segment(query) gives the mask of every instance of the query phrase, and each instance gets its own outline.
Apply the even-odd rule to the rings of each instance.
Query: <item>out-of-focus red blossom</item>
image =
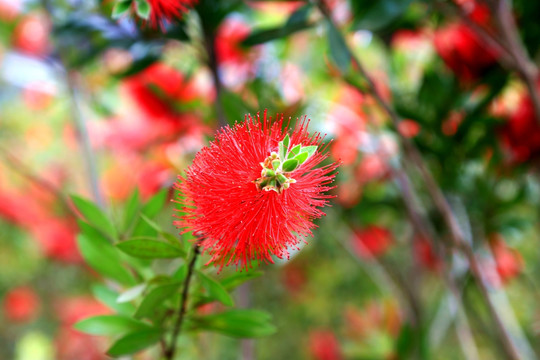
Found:
[[[416,238],[413,243],[413,251],[415,256],[415,260],[423,267],[431,271],[438,272],[442,269],[442,261],[438,255],[436,254],[430,241],[426,239],[422,238]]]
[[[452,136],[456,134],[460,125],[462,122],[465,116],[463,112],[452,111],[446,120],[444,120],[441,126],[441,129],[444,135],[448,136]]]
[[[307,132],[308,120],[299,121],[290,135],[290,148],[298,145],[319,147],[316,151],[294,170],[283,175],[291,181],[279,191],[259,189],[255,182],[262,180],[262,162],[268,162],[272,152],[278,152],[278,143],[285,138],[282,114],[274,123],[265,110],[263,118],[247,115],[245,121],[231,128],[227,126],[217,133],[214,141],[196,155],[192,165],[188,168],[184,177],[179,176],[179,180],[175,187],[179,192],[178,200],[185,215],[179,217],[175,224],[186,232],[205,238],[200,245],[212,255],[210,262],[221,267],[233,263],[247,270],[254,259],[264,262],[273,262],[272,256],[283,258],[288,256],[288,248],[297,246],[300,237],[312,235],[311,229],[315,227],[312,221],[325,214],[318,208],[325,206],[332,196],[324,193],[332,188],[337,163],[316,168],[328,155],[323,151],[327,148],[322,146],[322,138],[318,132],[311,135]]]
[[[396,50],[405,52],[410,51],[417,51],[418,48],[423,46],[426,41],[427,36],[425,32],[414,30],[402,29],[397,31],[392,35],[391,44],[392,48],[396,49]]]
[[[507,246],[502,237],[496,235],[491,237],[490,245],[494,258],[496,270],[499,276],[500,282],[504,285],[521,273],[524,266],[524,262],[522,256],[518,251]]]
[[[298,295],[302,290],[307,281],[307,276],[305,267],[301,266],[296,263],[292,263],[283,267],[282,274],[282,280],[286,288],[291,295],[294,296]]]
[[[150,14],[149,23],[151,27],[156,28],[161,27],[161,29],[164,29],[166,23],[182,17],[182,15],[188,11],[190,6],[191,7],[198,3],[198,0],[147,0],[151,8]]]
[[[420,125],[415,121],[410,119],[406,119],[401,121],[398,125],[398,130],[403,137],[408,138],[412,138],[418,135],[421,129]]]
[[[523,93],[518,101],[518,105],[513,113],[499,132],[501,138],[504,146],[511,152],[511,160],[515,162],[524,162],[530,160],[537,159],[540,154],[540,119],[537,118],[532,101],[528,93]],[[540,78],[537,83],[537,86],[540,91]]]
[[[359,203],[362,193],[362,187],[360,183],[352,178],[348,178],[350,179],[340,181],[340,185],[337,189],[337,195],[336,202],[343,206],[347,208],[351,208]]]
[[[394,242],[391,232],[385,228],[376,225],[372,225],[365,228],[354,231],[354,235],[352,240],[353,244],[353,247],[358,255],[363,258],[368,258],[378,257],[384,254]]]
[[[45,17],[41,15],[28,15],[19,22],[13,32],[13,46],[18,50],[32,56],[40,57],[46,55],[49,50],[50,45],[49,40],[49,24]]]
[[[390,300],[382,301],[370,301],[361,309],[351,306],[347,306],[344,312],[344,316],[347,336],[358,341],[369,338],[369,334],[376,332],[384,332],[394,337],[398,335],[402,324],[402,316],[400,312],[398,304]]]
[[[150,66],[139,73],[125,79],[123,83],[123,88],[127,93],[135,102],[138,108],[146,115],[153,119],[175,121],[182,120],[179,116],[181,113],[177,107],[178,102],[187,102],[192,101],[201,95],[195,83],[186,79],[182,73],[175,69],[162,63],[157,63]]]
[[[100,303],[93,299],[88,297],[75,297],[77,298],[62,299],[56,305],[56,312],[61,324],[61,326],[55,340],[57,360],[104,360],[108,358],[105,354],[107,343],[107,339],[85,334],[73,329],[73,325],[80,320],[93,316],[110,314],[110,310]]]
[[[341,347],[335,335],[332,331],[328,330],[317,330],[315,331],[311,331],[309,335],[309,352],[312,359],[317,360],[340,360],[344,358],[342,352]]]
[[[0,19],[6,23],[13,22],[21,12],[22,8],[22,0],[0,0]]]
[[[11,289],[4,297],[2,305],[4,317],[11,322],[22,323],[30,322],[38,316],[40,308],[40,300],[35,292],[32,288],[25,286]]]
[[[68,263],[79,263],[83,260],[77,248],[76,238],[77,230],[76,226],[63,219],[49,217],[30,225],[30,231],[40,245],[44,255],[49,258]]]
[[[389,175],[390,169],[384,156],[380,154],[369,154],[364,156],[363,156],[359,164],[356,169],[356,178],[359,182],[364,184],[376,180],[380,180]]]
[[[47,108],[51,104],[54,96],[43,88],[49,85],[45,84],[35,84],[30,87],[26,87],[23,91],[23,99],[25,104],[32,110],[42,110]]]
[[[487,70],[497,62],[498,54],[495,48],[490,47],[484,42],[463,22],[458,22],[449,24],[442,28],[437,30],[434,35],[434,45],[436,50],[448,67],[461,79],[465,81],[471,81],[476,79],[483,75]],[[484,27],[488,32],[491,26],[490,21],[489,8],[485,5],[471,2],[472,6],[469,17],[480,26]]]
[[[263,12],[266,14],[273,13],[289,15],[300,8],[300,7],[304,5],[304,1],[263,1],[265,2],[257,1],[247,1],[247,4],[251,7],[255,9]]]

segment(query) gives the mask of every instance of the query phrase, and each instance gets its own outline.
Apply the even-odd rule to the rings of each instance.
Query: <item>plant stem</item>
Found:
[[[193,246],[193,253],[192,257],[188,266],[188,271],[184,283],[179,306],[176,317],[176,321],[174,325],[171,341],[170,345],[165,351],[164,355],[166,360],[173,360],[176,350],[176,343],[181,331],[181,329],[187,310],[187,303],[189,292],[189,288],[191,283],[191,279],[193,275],[196,262],[197,259],[200,254],[200,241],[197,241]]]
[[[208,25],[203,23],[205,46],[208,58],[207,59],[209,68],[211,72],[215,90],[216,92],[215,108],[219,127],[223,127],[228,124],[225,116],[222,103],[222,99],[223,85],[220,78],[218,70],[218,63],[216,51],[215,40],[216,37],[215,30],[208,29]]]
[[[466,241],[456,218],[451,208],[442,191],[436,182],[423,160],[422,156],[411,141],[397,132],[402,144],[404,151],[404,155],[410,162],[416,166],[419,170],[428,192],[438,210],[441,214],[450,234],[453,245],[463,253],[469,263],[470,268],[490,313],[497,327],[505,351],[509,359],[520,360],[520,355],[512,340],[509,332],[502,320],[489,295],[489,291],[480,267],[475,255],[471,247]],[[371,77],[365,69],[363,65],[353,54],[349,47],[348,52],[355,68],[365,80],[367,84],[367,90],[379,105],[388,115],[396,129],[401,121],[400,117],[387,102],[383,98]],[[330,12],[323,0],[316,0],[316,3],[324,17],[334,28],[339,29],[331,17]],[[346,42],[345,38],[341,35],[345,44]]]

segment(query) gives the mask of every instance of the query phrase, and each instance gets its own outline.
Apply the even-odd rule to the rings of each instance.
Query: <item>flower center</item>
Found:
[[[291,184],[297,181],[291,177],[293,172],[311,156],[316,152],[318,146],[303,146],[300,144],[290,147],[290,139],[288,133],[283,140],[278,143],[278,152],[272,152],[260,165],[262,166],[261,177],[254,181],[258,190],[273,191],[280,193],[289,188]]]

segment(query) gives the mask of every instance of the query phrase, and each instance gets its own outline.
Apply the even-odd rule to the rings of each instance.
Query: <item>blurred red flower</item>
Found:
[[[40,57],[45,55],[49,50],[50,45],[49,40],[49,24],[45,17],[37,15],[30,15],[23,18],[17,25],[13,33],[13,46],[18,50],[32,56]]]
[[[413,249],[416,261],[422,266],[427,269],[436,272],[440,271],[442,267],[442,262],[438,255],[435,252],[432,245],[429,240],[422,238],[416,238],[413,244]]]
[[[354,232],[353,240],[353,246],[359,257],[368,258],[378,257],[384,254],[394,242],[391,232],[385,228],[378,226],[372,225]]]
[[[46,217],[29,225],[30,231],[33,235],[35,239],[40,245],[44,255],[49,258],[68,263],[81,263],[82,259],[77,246],[76,239],[77,229],[75,225],[71,223],[69,219],[49,217]]]
[[[334,163],[315,169],[328,156],[321,147],[322,139],[319,133],[310,135],[307,131],[308,121],[304,120],[298,123],[290,137],[283,132],[283,116],[273,123],[265,111],[263,118],[247,115],[245,121],[231,128],[227,126],[217,133],[215,141],[198,153],[184,177],[180,177],[175,187],[179,192],[178,201],[182,206],[183,215],[174,223],[185,232],[191,231],[202,238],[202,247],[212,255],[210,262],[221,267],[233,263],[247,270],[254,259],[265,262],[273,262],[272,255],[282,258],[288,256],[288,248],[296,246],[300,241],[296,236],[309,236],[314,225],[312,220],[325,214],[318,208],[325,206],[331,196],[324,193],[330,189],[338,164]]]
[[[511,114],[506,123],[500,130],[500,134],[503,144],[510,150],[512,161],[519,162],[524,162],[540,156],[540,119],[537,118],[532,101],[528,93],[521,95],[519,103],[512,115]],[[540,79],[537,86],[540,91]]]
[[[398,130],[400,134],[404,137],[408,138],[412,138],[418,135],[421,129],[420,125],[415,121],[410,119],[403,119],[398,125]]]
[[[12,322],[23,323],[34,320],[38,315],[40,307],[40,300],[32,288],[28,287],[19,287],[10,290],[5,296],[3,302],[3,311],[5,318]]]
[[[309,350],[312,359],[317,360],[338,360],[343,359],[342,351],[341,350],[340,345],[333,332],[329,330],[318,330],[310,332],[309,337]]]
[[[495,236],[490,243],[491,248],[495,262],[496,270],[503,285],[507,283],[521,273],[524,264],[522,256],[518,251],[507,246],[503,239],[499,236]]]
[[[470,81],[478,78],[487,70],[496,63],[498,55],[496,51],[480,40],[473,30],[472,30],[463,22],[449,24],[434,33],[434,45],[436,50],[448,67],[461,79],[465,81]],[[473,9],[469,15],[470,19],[488,30],[490,24],[489,13],[489,9],[484,5],[473,4]]]
[[[198,0],[148,0],[151,8],[150,15],[149,23],[151,27],[155,28],[160,27],[163,29],[166,22],[169,22],[175,19],[181,18],[183,13],[187,12],[189,7],[191,7],[198,3]]]

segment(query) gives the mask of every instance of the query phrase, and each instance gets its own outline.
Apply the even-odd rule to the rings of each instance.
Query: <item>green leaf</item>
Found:
[[[282,141],[284,146],[285,151],[289,151],[288,150],[290,143],[290,139],[289,134],[287,134]]]
[[[151,318],[159,309],[163,307],[165,301],[173,296],[177,292],[181,285],[181,282],[172,283],[158,286],[151,290],[143,299],[136,312],[134,316],[136,318]]]
[[[298,161],[300,165],[301,164],[302,164],[308,159],[309,155],[307,152],[302,152],[296,156],[295,157],[294,159]]]
[[[74,328],[85,333],[95,335],[108,335],[112,336],[119,335],[132,331],[137,330],[149,329],[150,326],[142,322],[126,316],[116,315],[105,315],[103,316],[96,316],[81,320],[74,325]]]
[[[125,253],[131,256],[142,259],[174,258],[181,257],[186,257],[183,249],[177,246],[150,238],[134,238],[134,239],[123,241],[116,244],[116,247]]]
[[[147,0],[136,0],[136,9],[137,15],[141,18],[148,20],[150,16],[151,8]]]
[[[162,331],[158,329],[151,329],[147,330],[137,331],[126,335],[115,342],[107,352],[109,356],[115,357],[132,354],[147,348],[151,346],[160,341],[162,335]]]
[[[118,303],[122,303],[129,302],[135,299],[141,295],[144,291],[146,288],[146,284],[143,283],[130,288],[123,292],[119,295],[116,301]]]
[[[175,272],[172,276],[173,279],[180,282],[181,281],[183,281],[187,275],[187,266],[186,264],[182,264]]]
[[[285,159],[286,151],[286,149],[282,140],[278,144],[278,155],[280,160],[281,160]]]
[[[131,224],[136,220],[135,217],[136,216],[140,206],[140,199],[139,190],[135,189],[128,200],[125,208],[124,221],[124,230],[128,230]]]
[[[116,249],[106,239],[101,236],[92,236],[87,232],[77,235],[77,241],[78,247],[84,259],[91,267],[104,276],[130,286],[135,285],[135,280],[129,271],[122,266],[120,255]]]
[[[130,303],[117,303],[118,294],[114,291],[101,284],[97,284],[92,287],[92,292],[95,298],[96,298],[102,303],[109,307],[110,309],[114,310],[120,314],[125,315],[132,315],[135,311],[135,306]]]
[[[288,159],[290,160],[286,160],[282,165],[282,169],[286,172],[291,172],[295,170],[299,165],[299,161],[295,159]]]
[[[140,214],[140,217],[151,227],[159,233],[160,233],[163,231],[161,227],[155,222],[143,214]]]
[[[330,22],[327,22],[328,39],[329,43],[330,57],[334,62],[343,74],[347,74],[349,71],[351,63],[351,55],[343,37],[339,30]]]
[[[406,11],[412,2],[412,0],[380,0],[376,1],[356,0],[355,1],[351,1],[352,11],[355,15],[354,28],[374,31],[379,30],[389,25]]]
[[[113,19],[118,19],[128,12],[130,12],[129,11],[131,7],[131,0],[126,0],[128,1],[118,1],[114,6],[112,11],[112,15],[111,15]]]
[[[91,202],[76,195],[72,195],[71,199],[77,208],[82,214],[87,221],[92,225],[113,239],[116,239],[116,231],[112,223],[109,219],[104,213],[101,209]]]
[[[225,278],[220,281],[221,285],[228,291],[229,291],[237,287],[247,281],[261,276],[264,273],[260,271],[244,271],[242,272],[236,272],[230,276]]]
[[[196,329],[200,329],[217,332],[230,336],[243,338],[248,337],[261,337],[270,335],[276,333],[276,327],[270,323],[271,318],[269,314],[265,312],[254,310],[245,310],[235,309],[216,314],[203,317],[192,318],[192,326]]]
[[[224,287],[218,282],[199,271],[198,270],[198,275],[202,285],[207,291],[209,296],[227,306],[233,306],[234,304],[233,299]]]
[[[304,153],[304,152],[308,153],[308,157],[312,156],[317,150],[319,148],[316,146],[304,146],[306,147],[302,147],[301,152]]]
[[[148,218],[154,218],[164,206],[167,198],[168,193],[168,189],[162,189],[159,193],[155,195],[142,207],[141,212],[143,214]],[[140,219],[138,219],[135,227],[133,231],[133,236],[151,236],[156,234],[156,231],[145,222]]]
[[[290,150],[290,151],[287,157],[288,158],[294,158],[300,151],[303,145],[299,144],[295,146]]]

